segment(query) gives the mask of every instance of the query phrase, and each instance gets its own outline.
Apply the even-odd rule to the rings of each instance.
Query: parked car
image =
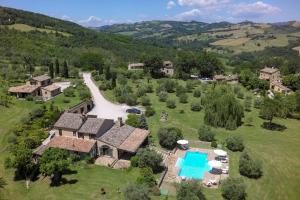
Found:
[[[136,108],[130,108],[126,110],[127,113],[134,114],[141,114],[141,110],[140,110]]]

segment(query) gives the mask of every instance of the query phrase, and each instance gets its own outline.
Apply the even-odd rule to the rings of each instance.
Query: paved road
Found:
[[[98,116],[98,118],[112,119],[117,120],[119,116],[120,117],[122,117],[124,121],[127,117],[126,109],[130,107],[126,105],[120,105],[112,103],[105,99],[96,85],[91,78],[91,73],[83,73],[83,75],[84,81],[88,88],[90,89],[95,106],[91,112],[87,114],[89,114]]]

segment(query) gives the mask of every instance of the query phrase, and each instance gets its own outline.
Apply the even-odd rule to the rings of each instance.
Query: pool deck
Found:
[[[174,154],[170,154],[165,161],[166,166],[168,166],[168,171],[165,177],[164,182],[173,183],[179,183],[184,180],[180,177],[178,175],[180,168],[176,166],[177,159],[183,157],[187,151],[191,151],[205,153],[209,156],[207,157],[209,161],[214,160],[217,155],[214,153],[213,149],[190,148],[189,150],[182,150],[178,149]],[[230,175],[226,174],[215,174],[208,172],[206,172],[202,181],[205,186],[207,184],[204,184],[211,180],[215,180],[216,182],[220,182],[220,181],[225,179]],[[222,167],[230,166],[228,165],[230,164],[224,162]],[[219,184],[215,185],[210,186],[210,188],[217,188]]]

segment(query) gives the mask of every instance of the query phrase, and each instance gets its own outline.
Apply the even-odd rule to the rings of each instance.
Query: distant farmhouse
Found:
[[[217,82],[224,81],[231,84],[235,84],[239,82],[239,78],[238,75],[227,75],[229,76],[221,75],[215,75],[213,78],[214,81],[219,81]]]
[[[261,71],[260,69],[260,74],[259,78],[263,80],[269,81],[270,85],[270,89],[275,92],[280,93],[287,95],[291,94],[292,92],[292,90],[283,85],[281,81],[281,77],[280,72],[278,69],[265,67]]]
[[[99,157],[107,157],[115,159],[129,158],[134,155],[140,147],[148,143],[148,139],[149,131],[133,127],[123,124],[121,117],[115,122],[110,119],[103,119],[95,118],[92,116],[87,116],[83,114],[68,112],[64,112],[54,126],[53,133],[55,133],[51,139],[44,143],[33,152],[37,156],[41,156],[47,148],[58,148],[67,150],[82,157],[88,155],[94,158]],[[83,106],[89,105],[87,104]]]
[[[164,61],[161,70],[162,73],[167,76],[173,76],[174,74],[174,70],[173,63],[170,61]],[[143,70],[145,67],[144,63],[132,63],[128,65],[128,70]]]
[[[12,95],[14,95],[19,98],[25,98],[28,96],[41,96],[45,101],[48,100],[61,93],[61,89],[60,87],[53,84],[51,84],[51,79],[49,76],[45,75],[35,77],[31,78],[27,81],[25,85],[18,86],[9,88],[8,92]]]

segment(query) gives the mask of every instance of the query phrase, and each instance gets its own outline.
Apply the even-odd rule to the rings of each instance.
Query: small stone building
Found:
[[[28,96],[38,96],[40,93],[40,87],[35,85],[21,85],[23,86],[10,87],[8,91],[11,95],[15,95],[18,98],[26,98]]]
[[[169,76],[173,76],[174,74],[174,70],[173,63],[170,61],[164,61],[162,70],[161,70],[164,75]]]
[[[281,84],[283,83],[279,82],[272,82],[271,85],[271,89],[272,91],[286,95],[288,95],[292,93],[292,90],[287,87]]]
[[[61,88],[59,86],[52,84],[53,85],[49,85],[45,87],[42,87],[41,90],[42,96],[44,101],[48,100],[56,96],[61,93]]]
[[[260,79],[270,81],[270,83],[279,81],[281,80],[280,77],[280,71],[278,69],[265,67],[264,69],[260,70],[260,75],[259,77]]]
[[[25,98],[30,95],[33,96],[41,96],[45,101],[48,100],[61,93],[61,89],[60,87],[53,84],[51,86],[51,79],[49,76],[45,75],[40,75],[42,76],[33,77],[26,81],[26,84],[24,85],[9,88],[8,92],[12,95],[18,96],[16,97],[19,98]]]

